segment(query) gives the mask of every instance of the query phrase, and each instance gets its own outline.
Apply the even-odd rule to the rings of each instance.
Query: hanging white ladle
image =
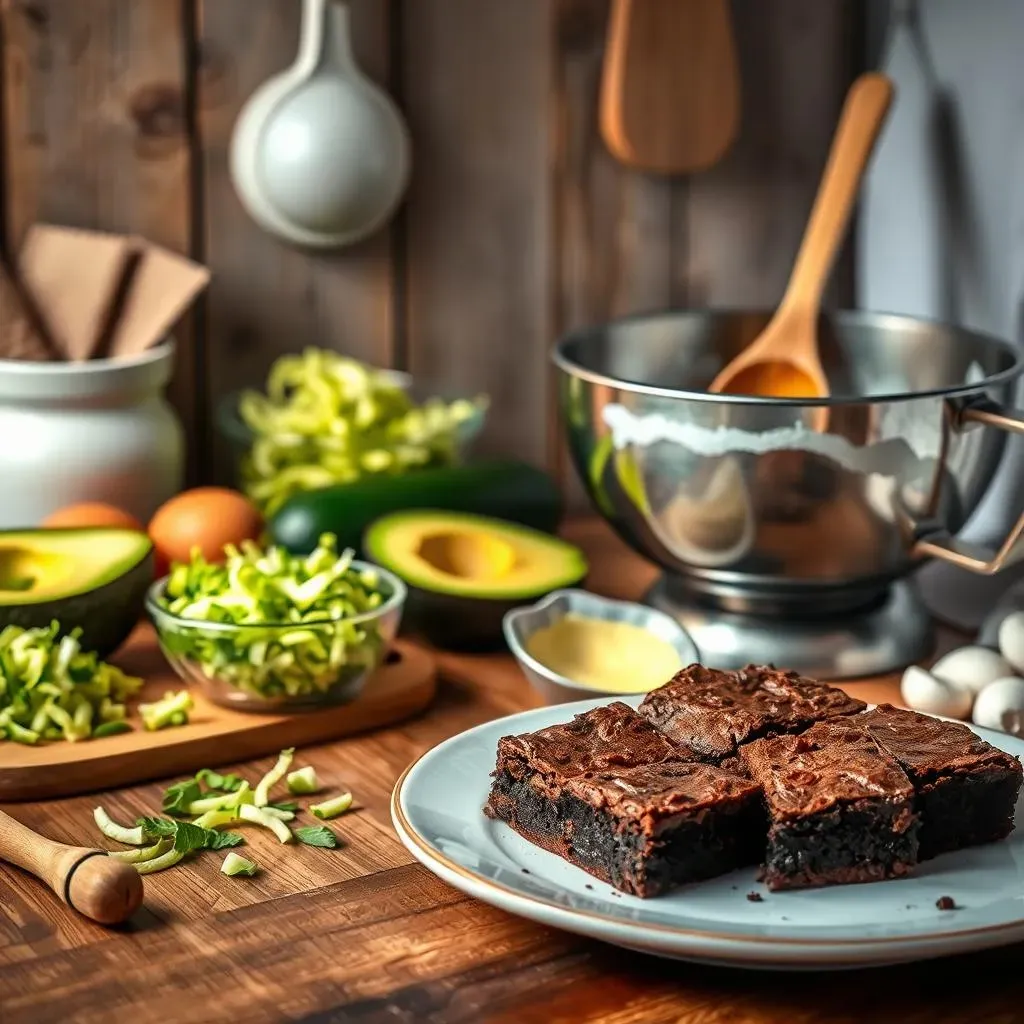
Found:
[[[403,195],[410,173],[410,145],[407,129],[393,101],[357,67],[351,49],[348,6],[335,0],[304,0],[300,49],[293,66],[265,82],[251,97],[236,122],[231,144],[231,175],[240,198],[250,216],[265,229],[301,246],[333,248],[349,245],[373,233],[388,220]]]

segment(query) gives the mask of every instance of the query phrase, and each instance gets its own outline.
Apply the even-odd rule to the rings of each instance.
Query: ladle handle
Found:
[[[317,72],[326,68],[348,75],[358,74],[351,43],[350,19],[348,5],[338,0],[303,0],[302,23],[299,52],[295,69],[302,77],[310,77]]]
[[[820,186],[786,292],[780,307],[789,311],[798,307],[816,317],[824,288],[845,232],[859,189],[862,177],[893,97],[892,80],[881,74],[872,72],[861,75],[848,92]]]
[[[944,531],[929,534],[918,539],[911,550],[911,558],[934,558],[978,574],[993,575],[1024,558],[1024,511],[1022,511],[1015,525],[999,548],[994,551],[961,541]],[[1010,433],[1024,434],[1024,410],[1009,409],[991,401],[985,400],[960,410],[957,419],[957,426],[973,423],[991,427]]]

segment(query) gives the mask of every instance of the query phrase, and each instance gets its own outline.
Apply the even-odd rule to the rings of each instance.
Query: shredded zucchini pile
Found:
[[[445,402],[435,398],[418,407],[405,390],[381,372],[331,351],[309,348],[301,354],[278,358],[269,374],[266,395],[246,390],[240,400],[239,415],[256,436],[241,468],[243,487],[248,495],[269,517],[294,493],[348,483],[369,475],[395,474],[418,468],[450,464],[455,458],[458,427],[482,410],[486,400]]]
[[[128,731],[126,700],[140,689],[143,682],[100,660],[94,652],[82,651],[79,639],[81,631],[76,629],[61,638],[59,625],[55,620],[49,627],[26,629],[11,625],[0,631],[0,738],[33,745],[41,740],[80,741]]]
[[[318,547],[307,556],[292,555],[277,546],[264,550],[248,541],[239,549],[228,544],[224,564],[209,564],[197,550],[189,563],[174,564],[159,606],[183,620],[196,620],[196,626],[157,619],[162,641],[169,654],[198,663],[206,677],[228,683],[260,698],[309,696],[326,692],[347,674],[376,666],[384,640],[374,620],[354,624],[352,617],[380,608],[386,599],[377,572],[353,568],[353,551],[338,553],[335,537],[325,533]],[[207,623],[235,623],[246,628],[225,631],[203,626]]]
[[[297,841],[304,845],[333,849],[340,846],[336,835],[328,826],[316,825],[295,828],[290,825],[302,810],[296,801],[271,802],[272,790],[284,780],[290,794],[308,794],[321,789],[313,766],[290,772],[295,749],[282,750],[273,766],[254,786],[236,775],[225,775],[202,768],[195,776],[172,785],[163,793],[162,808],[167,817],[141,817],[133,827],[115,822],[102,806],[94,810],[94,821],[104,837],[134,848],[110,852],[110,856],[134,865],[140,874],[151,874],[173,866],[190,854],[204,850],[222,850],[244,844],[244,837],[236,831],[219,831],[226,826],[236,827],[253,824],[271,831],[282,845]],[[348,792],[305,809],[319,819],[333,818],[351,809],[353,797]],[[229,851],[220,871],[230,876],[253,876],[259,869],[255,862]]]

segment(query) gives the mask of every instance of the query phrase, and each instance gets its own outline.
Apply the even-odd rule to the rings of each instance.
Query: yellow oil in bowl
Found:
[[[569,613],[555,623],[540,629],[529,637],[524,646],[529,655],[552,671],[575,683],[603,692],[624,694],[643,693],[665,683],[682,667],[679,653],[672,645],[639,626]]]

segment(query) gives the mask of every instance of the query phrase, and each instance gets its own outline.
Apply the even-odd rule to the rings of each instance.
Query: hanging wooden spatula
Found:
[[[817,330],[822,296],[860,187],[861,180],[893,98],[893,85],[887,77],[874,72],[861,75],[849,90],[812,212],[783,300],[763,332],[715,377],[709,392],[796,398],[821,398],[831,393],[819,355]]]
[[[600,98],[600,131],[610,151],[619,161],[639,170],[663,174],[683,174],[707,169],[723,157],[735,138],[739,124],[740,84],[728,0],[614,0],[608,29]]]

